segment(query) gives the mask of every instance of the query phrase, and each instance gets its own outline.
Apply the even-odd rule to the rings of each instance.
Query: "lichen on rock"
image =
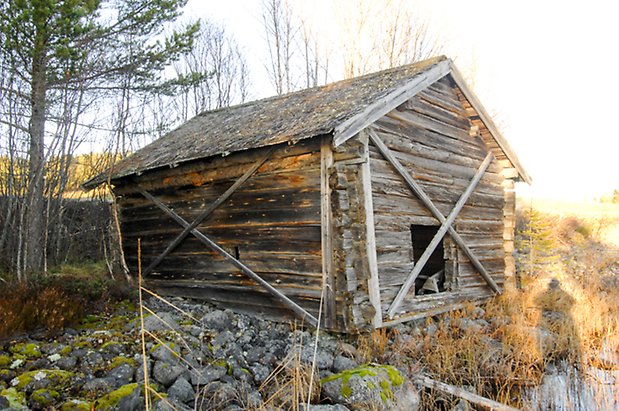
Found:
[[[123,398],[133,393],[134,390],[138,387],[138,383],[130,383],[123,386],[98,399],[94,403],[94,409],[104,411],[108,410],[112,410]]]
[[[418,397],[414,394],[407,392],[411,390],[410,384],[406,384],[406,389],[403,389],[406,381],[402,373],[392,366],[370,363],[325,377],[321,381],[324,394],[337,403],[344,403],[355,409],[365,409],[369,404],[378,409],[400,409],[400,404],[406,402],[408,409],[413,409],[418,403]],[[406,391],[407,395],[402,395],[402,391]]]

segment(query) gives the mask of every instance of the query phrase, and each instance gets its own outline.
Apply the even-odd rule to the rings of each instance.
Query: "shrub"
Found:
[[[87,270],[89,266],[83,267],[68,266],[63,268],[54,270],[55,274],[44,276],[34,277],[28,282],[18,282],[13,280],[0,289],[0,339],[7,338],[17,333],[40,329],[52,333],[59,331],[65,327],[74,325],[89,312],[99,312],[105,308],[106,303],[134,297],[136,292],[130,285],[118,280],[111,280],[104,271]]]

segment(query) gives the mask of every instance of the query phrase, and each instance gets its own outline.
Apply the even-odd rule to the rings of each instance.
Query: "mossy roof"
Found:
[[[415,63],[325,85],[221,109],[203,112],[115,165],[113,170],[103,173],[84,183],[84,188],[93,188],[110,178],[112,180],[166,166],[175,166],[183,162],[288,142],[293,142],[333,132],[335,127],[359,114],[372,103],[380,100],[439,63],[445,61],[447,57],[441,56]]]

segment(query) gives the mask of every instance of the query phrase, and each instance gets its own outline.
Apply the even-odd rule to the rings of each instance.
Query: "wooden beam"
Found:
[[[460,73],[453,63],[449,61],[451,76],[466,98],[471,105],[476,111],[479,117],[489,131],[499,147],[517,170],[522,179],[529,184],[532,184],[532,179],[516,155],[514,151],[507,141],[502,135],[495,124],[492,119],[476,96],[468,86]]]
[[[446,219],[442,222],[441,226],[419,259],[415,264],[411,272],[397,294],[389,308],[388,313],[390,319],[394,317],[403,300],[420,273],[425,266],[431,255],[442,240],[444,236],[451,227],[457,216],[476,187],[485,172],[494,158],[493,154],[489,151],[479,168],[466,189]]]
[[[519,411],[519,409],[512,407],[467,391],[461,388],[434,380],[425,376],[420,376],[415,378],[416,382],[427,388],[444,392],[461,398],[467,401],[491,410],[504,411]]]
[[[392,110],[419,92],[448,74],[450,70],[450,64],[449,60],[443,60],[436,64],[431,68],[413,77],[409,82],[390,93],[381,99],[367,106],[363,111],[347,120],[335,127],[334,134],[333,143],[335,147],[339,146],[388,112]]]
[[[364,152],[363,157],[365,160],[360,167],[360,177],[362,182],[363,192],[363,200],[365,215],[366,252],[369,271],[368,286],[368,291],[370,303],[374,307],[375,312],[372,324],[374,328],[378,328],[382,327],[382,313],[378,269],[373,204],[371,181],[371,174],[368,143],[368,136],[366,131],[361,131],[361,139],[364,143]]]
[[[380,152],[383,157],[391,164],[404,180],[407,185],[428,208],[434,216],[441,224],[446,220],[442,213],[434,204],[419,184],[415,181],[404,167],[393,155],[388,147],[382,141],[374,129],[369,128],[368,132],[371,140]],[[457,243],[474,266],[493,290],[500,295],[501,290],[483,266],[458,233],[450,226],[448,231],[453,240]]]
[[[333,164],[333,154],[331,146],[331,142],[332,136],[324,136],[321,142],[321,175],[320,179],[321,189],[321,241],[323,284],[325,291],[325,300],[323,305],[325,312],[325,324],[327,328],[334,329],[337,327],[336,296],[334,271],[333,268],[332,235],[331,189],[329,182],[329,169]]]
[[[295,313],[302,319],[306,320],[313,326],[317,326],[318,322],[316,318],[289,298],[283,294],[241,262],[227,252],[204,234],[194,228],[189,232],[209,248],[223,256],[226,260],[239,269],[244,274],[262,286],[274,297]],[[185,228],[190,227],[189,223],[177,214],[158,199],[141,188],[139,192],[145,197],[150,200],[175,221]]]
[[[275,148],[273,145],[266,152],[264,156],[257,161],[237,180],[207,208],[187,227],[171,242],[168,246],[144,271],[142,275],[146,276],[154,270],[169,253],[173,251],[186,237],[189,233],[201,223],[205,219],[218,207],[222,204],[244,183],[253,175],[256,171],[271,155]]]

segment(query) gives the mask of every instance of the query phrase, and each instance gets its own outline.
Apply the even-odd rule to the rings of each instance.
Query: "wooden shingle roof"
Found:
[[[193,160],[288,142],[294,142],[319,135],[333,133],[336,144],[340,144],[373,121],[374,117],[382,115],[392,109],[392,105],[411,97],[423,88],[451,72],[453,65],[446,57],[441,56],[416,63],[308,89],[225,108],[201,113],[159,139],[119,162],[110,170],[95,177],[82,185],[88,190],[104,182],[162,167],[173,166]]]

